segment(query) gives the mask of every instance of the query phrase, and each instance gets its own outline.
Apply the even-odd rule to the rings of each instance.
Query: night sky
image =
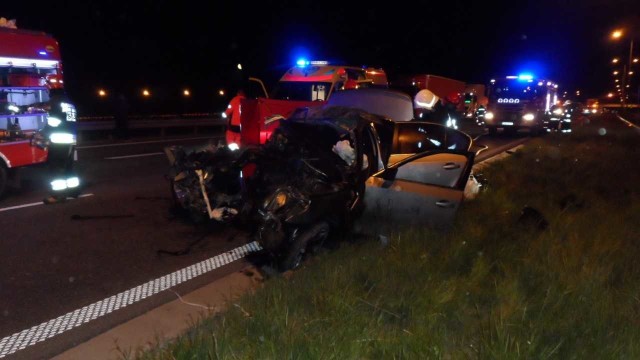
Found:
[[[392,82],[395,76],[413,73],[428,73],[450,77],[472,83],[486,83],[492,77],[528,71],[538,76],[557,80],[563,89],[572,92],[580,88],[585,96],[598,96],[613,89],[610,58],[628,53],[628,40],[615,43],[607,39],[610,31],[626,23],[640,27],[640,4],[638,0],[528,1],[499,2],[447,1],[384,2],[383,6],[371,5],[367,2],[279,1],[257,5],[244,1],[210,1],[204,6],[200,2],[151,0],[133,1],[6,1],[0,5],[0,16],[17,19],[18,28],[46,31],[56,37],[61,46],[67,90],[85,116],[107,111],[106,99],[97,99],[97,88],[105,88],[112,99],[116,93],[124,93],[136,109],[157,112],[186,111],[218,111],[228,99],[216,95],[219,88],[230,89],[237,85],[237,63],[242,63],[244,75],[262,78],[269,88],[300,55],[345,64],[383,67]],[[154,99],[140,104],[140,90],[145,87],[151,88]],[[182,88],[189,88],[193,95],[189,100],[181,99]]]

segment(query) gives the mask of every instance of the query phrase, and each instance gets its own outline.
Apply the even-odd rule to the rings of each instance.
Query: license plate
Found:
[[[511,125],[511,126],[515,124],[512,122],[502,122],[502,125]]]

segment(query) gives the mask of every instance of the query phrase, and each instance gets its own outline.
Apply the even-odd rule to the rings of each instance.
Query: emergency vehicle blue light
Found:
[[[39,51],[38,53],[41,55],[47,55],[46,51]]]
[[[309,61],[305,59],[301,58],[302,59],[298,59],[296,63],[298,67],[304,67],[308,65],[309,65]]]
[[[530,74],[520,74],[518,77],[519,80],[532,80],[533,78],[534,77]]]

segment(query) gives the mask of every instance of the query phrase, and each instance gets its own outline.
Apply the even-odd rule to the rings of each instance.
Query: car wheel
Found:
[[[317,247],[319,243],[321,247],[328,236],[330,228],[326,222],[321,222],[302,233],[302,234],[291,240],[289,246],[279,264],[279,267],[281,271],[293,270],[299,267],[302,263],[308,244]]]

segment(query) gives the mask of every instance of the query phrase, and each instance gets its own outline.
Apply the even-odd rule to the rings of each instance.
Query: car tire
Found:
[[[330,229],[329,223],[324,222],[320,222],[305,231],[296,238],[292,240],[284,255],[278,264],[281,272],[282,271],[292,270],[297,268],[301,265],[308,245],[312,245],[315,247],[322,244],[327,239]]]

